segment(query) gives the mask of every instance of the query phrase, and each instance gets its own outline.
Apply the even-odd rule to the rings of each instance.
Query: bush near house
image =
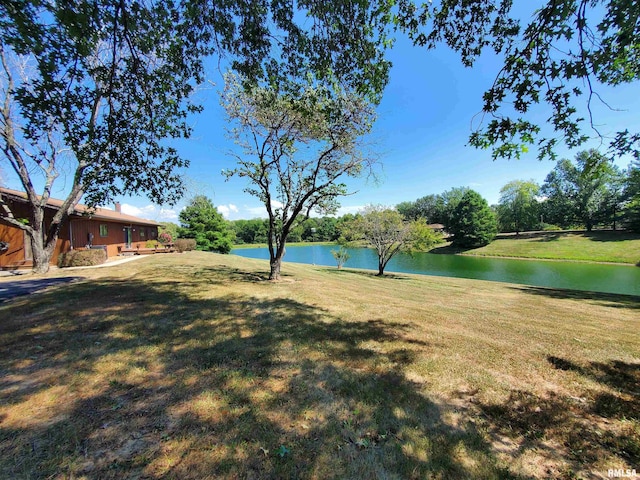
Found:
[[[102,249],[91,249],[89,250],[73,250],[59,255],[58,260],[58,267],[62,268],[67,267],[90,266],[98,265],[104,263],[107,259],[106,251]]]
[[[196,240],[194,239],[176,239],[174,243],[175,245],[175,249],[179,252],[191,251],[196,249]]]

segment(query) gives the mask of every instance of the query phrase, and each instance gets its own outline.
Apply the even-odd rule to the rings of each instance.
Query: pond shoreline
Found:
[[[500,233],[493,242],[486,246],[472,249],[452,246],[451,242],[445,242],[435,246],[425,253],[467,256],[482,258],[490,258],[524,260],[536,260],[556,262],[588,263],[610,265],[640,266],[640,234],[623,230],[597,230],[590,232],[583,230],[566,230],[562,231],[542,231],[514,233]],[[341,245],[336,242],[289,242],[286,247],[331,246],[337,248]],[[261,244],[247,244],[234,246],[233,249],[267,248],[266,242]],[[351,244],[347,248],[365,247],[358,244]]]
[[[425,252],[411,255],[400,253],[393,257],[385,270],[390,273],[404,273],[456,278],[467,278],[557,289],[564,289],[640,296],[640,270],[631,264],[623,264],[604,262],[549,259],[519,258],[483,255],[431,253]],[[335,249],[335,245],[302,245],[288,247],[283,262],[332,267],[337,265],[330,251]],[[350,258],[344,267],[374,271],[377,267],[377,255],[373,249],[358,247],[348,247]],[[269,255],[265,246],[251,249],[234,249],[231,253],[244,257],[267,260]]]
[[[535,257],[487,254],[471,253],[463,251],[457,251],[453,246],[450,252],[433,252],[435,248],[445,249],[450,247],[442,244],[430,250],[417,252],[420,253],[427,253],[435,255],[449,255],[464,256],[480,258],[492,258],[510,260],[508,259],[534,261],[567,262],[585,264],[595,264],[640,267],[640,260],[636,263],[599,260],[585,260],[566,258],[555,258]],[[290,244],[287,242],[286,247],[334,246],[338,248],[342,245],[335,242],[294,242]],[[233,246],[231,250],[241,250],[259,248],[268,249],[268,244],[242,244]],[[371,248],[362,246],[353,247],[347,246],[344,248]]]

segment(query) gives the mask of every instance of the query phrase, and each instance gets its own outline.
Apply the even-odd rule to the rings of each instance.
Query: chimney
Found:
[[[121,204],[118,202],[116,202],[115,205],[115,210],[117,213],[121,213]]]

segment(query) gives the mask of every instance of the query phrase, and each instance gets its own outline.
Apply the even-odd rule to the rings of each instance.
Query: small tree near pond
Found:
[[[429,228],[423,219],[411,222],[405,221],[404,216],[394,209],[381,206],[369,205],[344,229],[345,236],[353,240],[359,240],[374,248],[378,256],[378,275],[382,276],[387,265],[391,258],[400,252],[426,251],[434,245],[442,241],[442,237]]]
[[[331,254],[335,259],[337,263],[337,268],[341,270],[342,267],[350,257],[350,256],[347,250],[342,246],[337,250],[331,250]]]
[[[268,216],[268,234],[267,239],[270,256],[270,280],[278,280],[287,237],[312,211],[323,214],[335,213],[338,206],[337,197],[348,194],[346,185],[339,182],[345,177],[354,177],[370,170],[374,162],[373,157],[363,152],[361,137],[370,132],[375,115],[372,105],[362,98],[339,90],[310,85],[302,85],[292,94],[265,87],[245,88],[237,76],[227,75],[225,89],[221,99],[229,120],[229,134],[240,148],[240,152],[230,152],[237,160],[237,167],[225,172],[228,178],[235,176],[246,178],[250,185],[244,190],[257,198],[265,205]]]

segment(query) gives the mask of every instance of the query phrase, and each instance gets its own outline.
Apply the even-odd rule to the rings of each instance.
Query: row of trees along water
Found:
[[[602,227],[615,229],[620,227],[640,231],[640,161],[632,162],[627,169],[620,169],[595,150],[579,152],[574,161],[561,159],[540,185],[534,181],[515,180],[508,183],[501,189],[499,203],[490,207],[499,232],[517,232],[534,230]],[[195,238],[200,249],[228,252],[233,244],[247,244],[266,243],[268,239],[269,220],[260,218],[244,220],[225,221],[208,198],[198,195],[180,214],[181,226],[166,223],[162,228],[174,237]],[[427,195],[416,200],[403,202],[396,206],[396,210],[408,221],[423,219],[430,224],[441,224],[445,232],[452,233],[459,232],[465,209],[457,209],[462,198],[472,190],[466,187],[456,187],[439,194]],[[354,221],[360,218],[359,214],[349,214],[339,217],[332,216],[300,218],[288,235],[289,242],[329,242],[347,239]],[[488,235],[494,229],[489,220]]]
[[[500,232],[515,232],[550,229],[569,229],[574,228],[591,230],[596,227],[616,229],[620,227],[640,232],[640,161],[635,160],[625,169],[620,169],[605,156],[594,150],[578,152],[574,162],[568,159],[560,159],[541,185],[532,180],[515,180],[508,183],[500,190],[499,204],[493,206]],[[441,223],[447,231],[455,220],[455,207],[469,188],[462,187],[448,190],[440,194],[428,195],[413,201],[402,202],[395,207],[408,219],[426,218],[429,223]]]

